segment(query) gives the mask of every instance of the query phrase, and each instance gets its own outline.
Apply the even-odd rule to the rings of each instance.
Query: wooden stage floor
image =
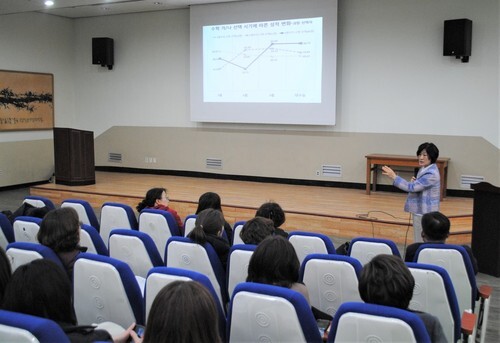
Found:
[[[358,236],[389,238],[400,244],[411,243],[413,235],[409,214],[403,211],[406,194],[393,192],[373,192],[369,195],[365,195],[365,190],[330,187],[308,186],[201,178],[162,175],[106,172],[96,172],[96,184],[84,186],[67,186],[50,183],[30,187],[30,194],[48,197],[58,206],[66,198],[75,198],[87,200],[98,211],[101,205],[107,201],[119,202],[131,205],[134,209],[149,188],[156,187],[167,187],[170,200],[170,206],[176,210],[182,218],[195,212],[199,195],[210,190],[221,196],[225,218],[231,224],[238,220],[246,220],[253,217],[257,208],[263,203],[270,200],[278,202],[286,212],[286,222],[283,228],[288,231],[298,230],[321,232],[331,237],[349,239]],[[473,199],[469,198],[447,197],[441,202],[441,212],[449,216],[452,223],[452,233],[449,242],[465,244],[470,244],[471,239]]]

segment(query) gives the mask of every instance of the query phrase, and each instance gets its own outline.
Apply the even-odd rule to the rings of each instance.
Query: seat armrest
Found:
[[[481,287],[480,285],[478,292],[480,297],[484,299],[488,299],[491,295],[492,291],[492,287],[488,285],[482,285]]]
[[[461,326],[461,331],[463,335],[468,336],[472,335],[474,331],[474,329],[476,322],[476,315],[473,313],[466,311],[464,311],[462,315]]]

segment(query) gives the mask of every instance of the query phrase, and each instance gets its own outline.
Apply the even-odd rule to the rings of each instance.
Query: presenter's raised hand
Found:
[[[382,174],[387,176],[394,180],[395,179],[397,175],[396,174],[391,168],[387,166],[383,166],[382,169]]]

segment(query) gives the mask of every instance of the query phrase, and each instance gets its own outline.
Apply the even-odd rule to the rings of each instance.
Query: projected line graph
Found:
[[[232,59],[228,60],[222,57],[216,58],[216,60],[226,63],[218,69],[217,68],[214,70],[220,70],[228,65],[232,65],[243,70],[247,70],[258,60],[265,54],[268,52],[283,52],[294,53],[298,55],[303,55],[311,52],[309,51],[302,51],[286,50],[278,49],[277,46],[296,45],[303,45],[308,43],[302,42],[298,42],[294,43],[272,43],[264,49],[257,49],[247,48]],[[246,59],[244,58],[250,59],[250,62],[244,65],[238,64],[238,58]],[[258,50],[262,50],[254,57],[252,55],[252,54],[260,51]],[[252,60],[250,56],[253,57]]]
[[[321,101],[322,42],[322,18],[309,18],[290,21],[267,22],[225,25],[222,33],[219,25],[203,27],[203,52],[204,102],[283,102],[316,103]]]

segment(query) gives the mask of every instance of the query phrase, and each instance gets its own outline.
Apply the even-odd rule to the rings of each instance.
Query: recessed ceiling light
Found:
[[[54,5],[54,1],[48,0],[43,3],[47,6],[53,6]]]

